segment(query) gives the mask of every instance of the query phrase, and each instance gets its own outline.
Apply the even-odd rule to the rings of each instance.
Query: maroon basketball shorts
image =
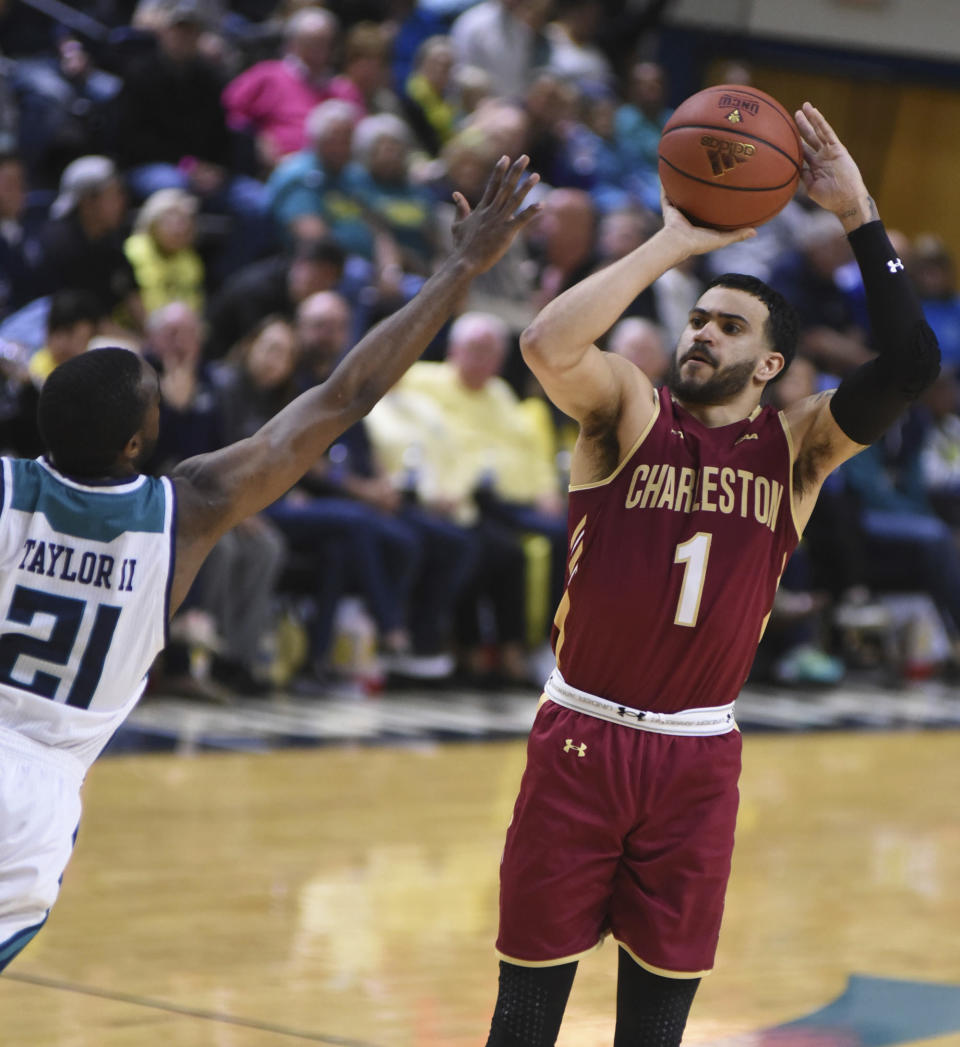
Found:
[[[609,932],[642,966],[655,973],[675,977],[698,977],[713,967],[732,855],[741,761],[740,731],[704,737],[653,733],[610,722],[545,701],[537,713],[528,743],[527,764],[507,836],[500,874],[500,926],[496,949],[502,959],[522,965],[548,965],[571,961],[596,947]]]

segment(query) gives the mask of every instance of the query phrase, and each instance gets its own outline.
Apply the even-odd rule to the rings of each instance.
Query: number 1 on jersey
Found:
[[[695,627],[697,623],[712,538],[712,533],[698,532],[692,538],[676,546],[674,564],[684,564],[684,573],[674,623],[686,627]]]

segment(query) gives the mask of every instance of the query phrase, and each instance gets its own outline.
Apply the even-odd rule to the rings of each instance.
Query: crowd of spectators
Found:
[[[562,290],[641,244],[658,227],[657,141],[671,110],[669,72],[654,60],[657,0],[630,13],[602,0],[485,0],[437,5],[400,0],[307,4],[293,0],[107,0],[46,12],[0,2],[0,451],[30,456],[42,452],[33,417],[38,389],[55,366],[94,345],[122,344],[146,355],[161,373],[162,436],[150,468],[156,471],[250,434],[298,393],[322,380],[366,330],[413,295],[449,246],[454,190],[474,204],[497,157],[527,152],[541,177],[542,216],[494,269],[476,281],[458,316],[370,417],[343,434],[300,485],[219,543],[177,618],[163,668],[166,686],[191,694],[262,693],[277,683],[322,695],[339,673],[447,678],[454,672],[487,684],[528,682],[536,677],[564,576],[566,468],[574,434],[521,364],[516,338],[539,308]],[[945,375],[899,427],[831,480],[784,582],[754,674],[783,682],[828,683],[873,660],[917,676],[953,667],[960,628],[960,419],[956,370],[960,365],[960,303],[950,249],[932,235],[898,241],[943,347]],[[660,382],[698,290],[716,273],[733,270],[762,276],[797,304],[803,321],[800,357],[770,395],[778,404],[829,386],[871,354],[862,288],[839,227],[801,195],[755,239],[673,269],[634,301],[603,347],[624,355]],[[358,608],[377,660],[339,641],[355,621]],[[302,635],[296,658],[277,637],[293,628]]]

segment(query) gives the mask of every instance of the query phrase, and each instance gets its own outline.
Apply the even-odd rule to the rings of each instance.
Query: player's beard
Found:
[[[734,398],[746,388],[752,378],[756,365],[754,361],[744,361],[718,368],[706,379],[685,378],[681,376],[681,365],[674,356],[666,380],[667,386],[680,401],[713,406],[723,404]]]

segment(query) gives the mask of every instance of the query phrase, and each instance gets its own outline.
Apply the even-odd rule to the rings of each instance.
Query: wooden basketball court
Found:
[[[255,1047],[311,1042],[352,1047],[481,1047],[495,997],[496,963],[492,950],[496,922],[498,857],[523,763],[522,742],[484,742],[400,748],[315,748],[256,754],[148,755],[107,757],[91,772],[78,848],[48,926],[0,980],[0,1042],[11,1047]],[[688,1029],[686,1043],[864,1044],[960,1044],[960,1002],[951,1005],[953,986],[960,987],[960,737],[953,731],[747,735],[737,853],[717,971],[703,983]],[[582,962],[559,1043],[565,1047],[611,1044],[616,952],[609,944]],[[859,1039],[790,1038],[789,1032],[758,1034],[817,1010],[843,994],[850,975],[862,975],[880,1003],[866,1006],[875,1025]],[[919,983],[931,983],[943,1010],[938,1027]]]

